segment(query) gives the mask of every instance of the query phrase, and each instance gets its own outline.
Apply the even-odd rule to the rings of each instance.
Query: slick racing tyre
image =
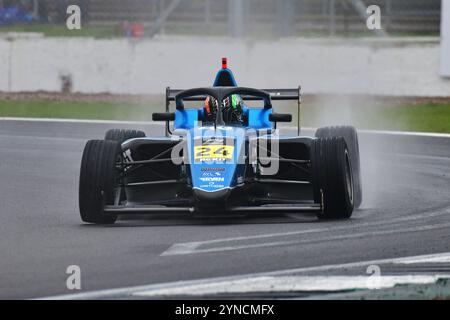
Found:
[[[115,129],[111,129],[106,132],[105,136],[105,140],[110,140],[119,142],[121,144],[128,139],[145,137],[145,133],[141,131],[137,130],[131,130]]]
[[[318,138],[313,140],[311,144],[311,160],[312,180],[316,203],[321,203],[322,207],[321,212],[317,215],[319,219],[333,219],[350,218],[352,214],[354,206],[354,188],[352,176],[352,170],[349,150],[343,137],[332,137],[330,138]]]
[[[122,156],[122,150],[119,142],[108,140],[89,140],[86,145],[83,154],[80,173],[79,190],[79,208],[82,221],[90,223],[101,224],[113,224],[116,220],[118,216],[111,214],[107,214],[103,212],[104,206],[114,204],[115,190],[115,186],[117,183],[118,171],[116,167]]]
[[[362,185],[360,168],[360,164],[359,145],[357,132],[355,128],[350,126],[338,126],[336,127],[327,127],[319,128],[316,132],[315,136],[318,138],[339,137],[343,137],[347,144],[350,155],[350,158],[353,171],[354,197],[354,207],[359,208],[362,202]]]

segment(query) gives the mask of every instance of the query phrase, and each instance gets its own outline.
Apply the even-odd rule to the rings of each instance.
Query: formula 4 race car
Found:
[[[135,213],[188,213],[194,215],[219,215],[312,212],[316,212],[318,219],[349,218],[362,201],[358,139],[356,130],[352,127],[328,127],[318,129],[314,138],[300,135],[300,120],[298,121],[297,132],[291,136],[280,136],[277,129],[277,122],[292,122],[292,115],[273,112],[272,100],[296,100],[300,119],[300,89],[258,89],[238,87],[233,74],[227,67],[227,61],[223,58],[222,67],[215,79],[213,87],[184,90],[166,89],[166,113],[153,113],[153,121],[166,121],[166,137],[146,137],[143,131],[111,129],[107,132],[104,140],[91,140],[86,143],[82,159],[79,186],[79,203],[81,218],[84,222],[103,224],[115,223],[118,214]],[[261,107],[248,107],[247,101],[260,101]],[[172,113],[169,105],[175,101],[176,110]],[[185,107],[185,101],[198,106],[189,108]]]

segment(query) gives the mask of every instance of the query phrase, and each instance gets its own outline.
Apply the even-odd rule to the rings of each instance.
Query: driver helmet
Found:
[[[236,94],[233,94],[223,100],[223,113],[225,121],[242,121],[242,100],[240,96]],[[218,109],[218,101],[214,97],[208,96],[205,100],[204,104],[205,118],[207,120],[213,120]]]

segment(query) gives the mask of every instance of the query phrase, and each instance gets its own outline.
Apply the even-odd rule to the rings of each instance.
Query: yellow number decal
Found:
[[[232,160],[234,150],[234,146],[215,145],[211,145],[209,146],[195,146],[194,150],[195,156],[195,160],[205,160],[212,159],[210,160],[218,159]]]

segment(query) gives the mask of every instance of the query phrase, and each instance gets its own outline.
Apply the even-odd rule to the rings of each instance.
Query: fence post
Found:
[[[205,24],[208,29],[210,28],[211,20],[211,5],[210,1],[212,0],[205,0]]]
[[[334,36],[336,32],[336,26],[335,7],[335,0],[329,0],[329,28],[330,36]]]
[[[292,0],[280,0],[278,3],[278,10],[279,28],[279,32],[280,36],[287,37],[292,35],[293,33],[293,16],[295,8]]]
[[[231,37],[240,38],[244,37],[246,32],[245,28],[244,19],[244,5],[243,0],[229,0],[229,25]]]
[[[386,30],[389,30],[392,22],[391,18],[392,14],[392,1],[390,0],[386,0]]]

